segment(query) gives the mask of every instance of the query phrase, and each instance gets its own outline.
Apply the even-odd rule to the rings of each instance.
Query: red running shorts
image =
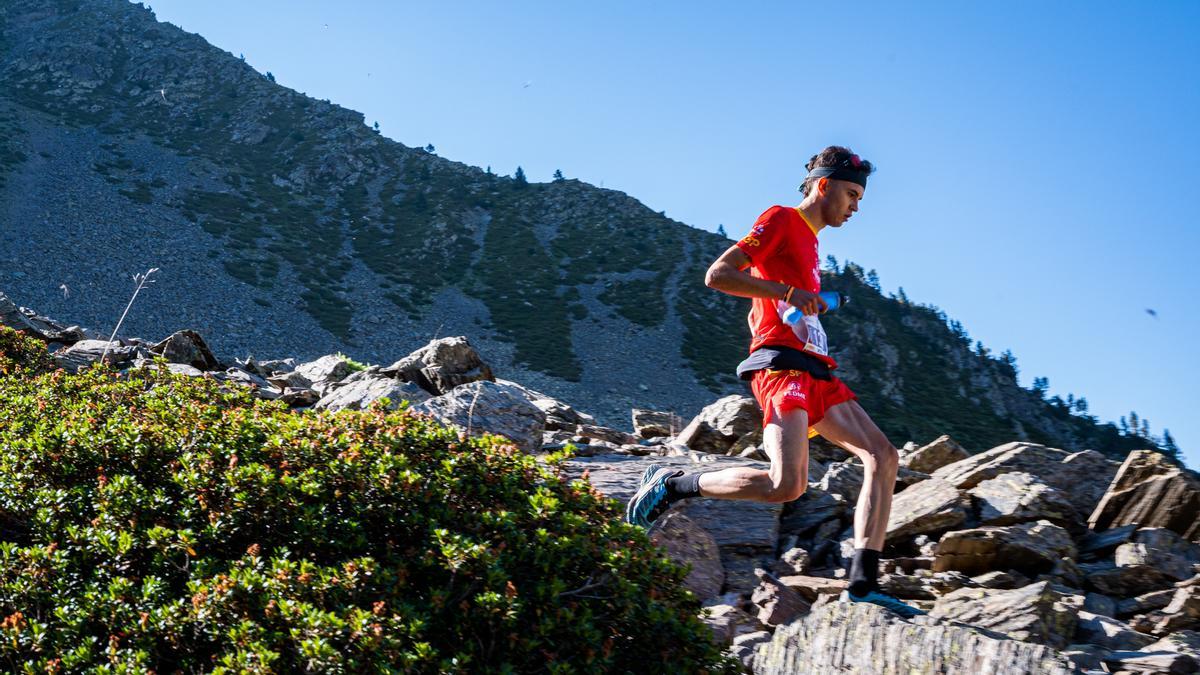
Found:
[[[827,380],[814,378],[808,372],[800,370],[763,370],[755,371],[751,384],[752,391],[763,412],[763,428],[773,421],[776,409],[782,415],[795,408],[807,410],[810,436],[815,435],[811,428],[823,419],[827,410],[834,405],[856,399],[856,395],[837,377]]]

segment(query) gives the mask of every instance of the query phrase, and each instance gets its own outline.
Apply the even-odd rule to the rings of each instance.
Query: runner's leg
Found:
[[[808,473],[808,416],[806,410],[795,408],[781,415],[776,412],[764,430],[764,449],[770,460],[769,471],[740,467],[705,473],[700,477],[700,493],[705,497],[724,499],[738,499],[768,502],[785,502],[797,499],[807,489]]]
[[[864,480],[856,507],[854,528],[855,548],[879,551],[883,548],[898,466],[898,452],[857,401],[852,400],[834,405],[826,411],[825,416],[815,427],[819,434],[860,458],[864,466]]]

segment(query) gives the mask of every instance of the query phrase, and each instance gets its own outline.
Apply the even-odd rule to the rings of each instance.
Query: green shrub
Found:
[[[583,481],[568,481],[500,439],[466,439],[405,410],[297,414],[207,378],[189,379],[146,369],[119,376],[98,367],[72,377],[60,371],[31,377],[0,377],[0,667],[23,672],[497,672],[697,672],[729,670],[698,618],[698,602],[680,586],[684,572],[617,517],[616,507]],[[36,359],[10,330],[0,335],[3,364]]]
[[[21,332],[0,324],[0,377],[49,372],[54,367],[45,344],[38,340],[27,337]]]

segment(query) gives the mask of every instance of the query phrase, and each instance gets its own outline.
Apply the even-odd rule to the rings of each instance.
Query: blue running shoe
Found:
[[[655,519],[669,508],[667,496],[666,480],[671,477],[682,474],[682,471],[669,469],[653,463],[643,473],[640,485],[636,493],[628,502],[626,512],[626,522],[645,528],[649,528]]]
[[[877,590],[870,591],[864,595],[856,595],[846,590],[843,597],[852,602],[863,602],[877,605],[895,613],[905,619],[910,619],[916,616],[928,614],[926,612],[903,602],[893,596]]]

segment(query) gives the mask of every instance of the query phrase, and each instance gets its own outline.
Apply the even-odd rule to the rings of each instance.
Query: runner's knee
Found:
[[[766,501],[773,503],[783,503],[793,501],[803,495],[807,487],[807,483],[801,480],[792,479],[774,483],[770,491],[767,496]]]
[[[896,473],[899,465],[899,451],[891,444],[887,442],[875,448],[871,449],[868,455],[868,462],[874,465],[878,471],[889,473]]]

